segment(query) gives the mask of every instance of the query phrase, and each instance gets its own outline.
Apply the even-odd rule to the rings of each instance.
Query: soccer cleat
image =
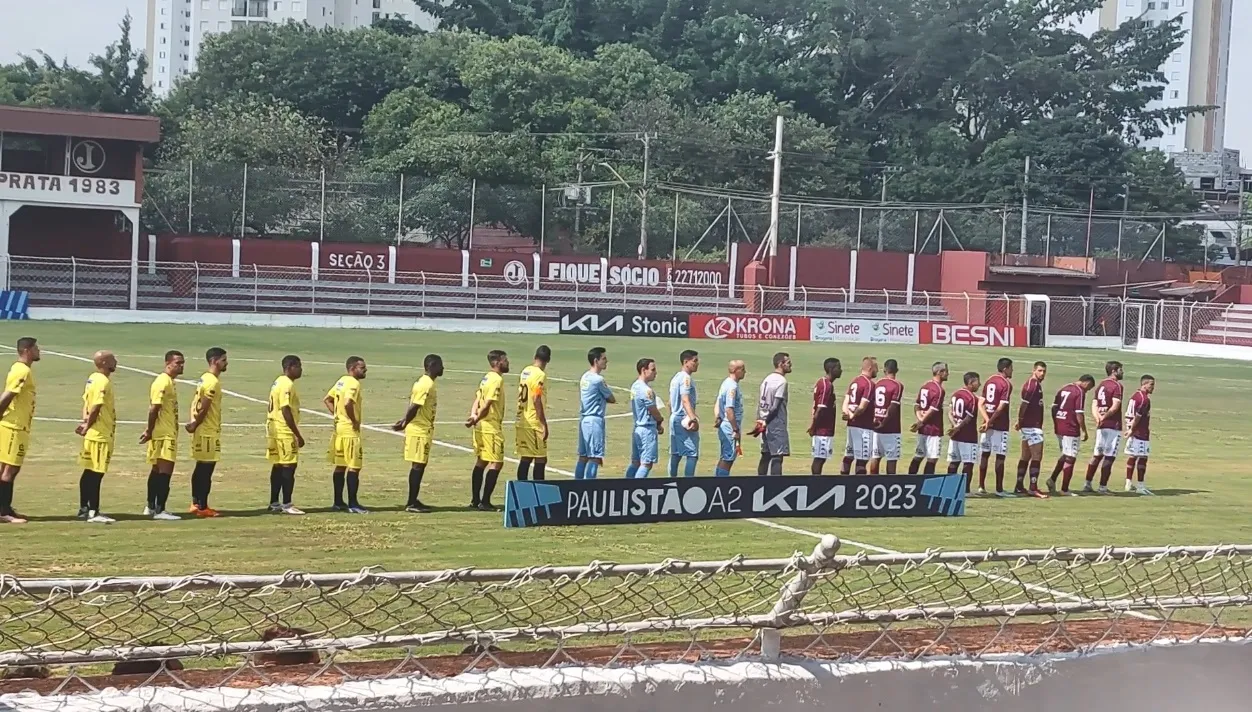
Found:
[[[1034,498],[1041,499],[1048,499],[1049,495],[1044,493],[1037,488],[1032,488],[1028,493],[1029,496]]]
[[[291,515],[303,515],[306,513],[304,511],[299,509],[293,505],[284,505],[280,511],[284,514]]]
[[[272,503],[268,505],[268,509],[270,513],[282,513],[283,509],[282,505],[278,503]]]
[[[356,514],[368,514],[370,511],[359,505],[350,505],[347,510],[349,513]]]
[[[151,515],[153,520],[164,521],[181,521],[181,518],[174,514],[164,511],[160,511]]]
[[[339,503],[332,505],[332,511],[337,512],[343,512],[345,513],[349,511],[348,505]]]
[[[975,493],[976,496],[987,496],[987,490],[983,487],[978,487]]]
[[[1095,490],[1091,482],[1086,482],[1082,490],[1082,493],[1094,493]]]
[[[1015,498],[1018,496],[1011,492],[1000,490],[995,493],[996,496],[1000,498]]]
[[[419,500],[407,506],[404,511],[412,513],[428,513],[432,511],[430,507],[426,505]]]
[[[1125,482],[1124,492],[1130,492],[1134,491],[1134,484],[1132,480],[1128,479]]]
[[[89,515],[88,508],[83,507],[78,510],[76,517],[79,519],[87,519]]]
[[[1046,486],[1049,493],[1055,494],[1057,490],[1057,483],[1055,479],[1050,478],[1046,482]]]
[[[1155,496],[1153,492],[1144,485],[1140,483],[1137,488],[1137,494],[1144,496]]]
[[[479,511],[488,512],[497,512],[498,510],[494,505],[490,503],[485,502],[480,504],[475,508]]]
[[[143,516],[152,516],[157,513],[146,505],[143,511]]]
[[[1101,485],[1096,492],[1100,495],[1107,495],[1112,494],[1111,490],[1106,486]]]
[[[188,512],[193,514],[199,511],[199,507],[195,504],[194,503],[189,506]]]
[[[1013,491],[1015,495],[1022,496],[1027,496],[1030,494],[1030,490],[1023,486],[1018,486]]]
[[[15,513],[11,514],[5,515],[0,515],[0,523],[15,524],[23,524],[28,523],[27,519]]]
[[[110,524],[115,523],[115,520],[103,514],[96,512],[87,518],[87,523],[104,524]]]
[[[1079,493],[1068,491],[1063,491],[1062,495],[1072,497],[1076,497],[1080,496]]]
[[[220,513],[213,509],[209,508],[195,509],[195,516],[199,518],[212,518],[219,517]]]

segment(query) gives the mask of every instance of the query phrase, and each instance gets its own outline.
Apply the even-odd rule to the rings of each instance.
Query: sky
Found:
[[[0,62],[13,62],[19,54],[42,49],[58,59],[65,58],[75,65],[84,65],[90,53],[97,52],[117,37],[117,24],[128,10],[134,19],[135,33],[131,41],[141,49],[145,43],[146,0],[0,0]],[[1242,150],[1244,166],[1252,166],[1252,43],[1246,40],[1252,37],[1252,0],[1239,0],[1234,7],[1227,106],[1226,146]]]

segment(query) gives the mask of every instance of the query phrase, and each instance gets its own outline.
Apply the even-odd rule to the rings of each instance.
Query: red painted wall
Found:
[[[914,292],[939,292],[941,287],[941,265],[942,259],[940,255],[920,254],[915,257]]]
[[[797,286],[829,289],[848,288],[850,281],[850,252],[846,250],[820,247],[798,247],[797,251],[796,282]]]
[[[861,250],[857,252],[857,291],[896,290],[903,290],[907,288],[908,274],[908,253],[884,252]]]

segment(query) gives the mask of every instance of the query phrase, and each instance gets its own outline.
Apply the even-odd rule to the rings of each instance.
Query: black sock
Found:
[[[166,509],[171,488],[172,473],[171,475],[161,475],[158,479],[157,483],[156,504],[157,512],[166,511]]]
[[[538,481],[545,481],[546,461],[536,461],[534,464],[534,469],[533,480]]]
[[[485,466],[475,466],[472,471],[471,480],[472,495],[471,498],[471,506],[477,506],[482,502],[481,493],[483,484]]]
[[[425,464],[414,463],[411,466],[408,477],[408,496],[406,506],[418,506],[420,489],[424,474]]]
[[[783,456],[776,456],[771,458],[769,466],[769,471],[771,476],[781,476],[783,468]]]
[[[14,486],[12,482],[8,482],[0,480],[0,515],[7,515],[11,512]]]
[[[348,496],[348,503],[350,507],[361,507],[358,499],[359,485],[359,472],[355,471],[348,471],[346,474],[346,481]]]
[[[334,499],[333,504],[337,507],[342,507],[346,506],[343,497],[343,492],[345,484],[345,472],[342,470],[334,470],[332,478],[333,483]]]
[[[80,476],[79,486],[80,498],[80,510],[84,510],[89,509],[92,474],[90,470],[84,470]]]
[[[88,498],[88,510],[97,513],[101,513],[101,490],[104,473],[92,472],[90,474]]]
[[[160,474],[157,467],[153,466],[150,471],[147,481],[147,497],[145,506],[154,512],[160,511],[157,507],[157,502],[159,491],[159,481]]]
[[[270,479],[270,497],[269,502],[271,506],[280,502],[282,486],[284,466],[275,464],[271,466]]]
[[[758,476],[766,476],[769,471],[770,457],[768,453],[763,452],[758,463],[757,472]]]
[[[210,509],[209,498],[212,486],[212,478],[217,462],[207,462],[201,463],[204,467],[204,472],[202,484],[201,496],[203,508]]]
[[[520,458],[517,470],[517,479],[520,481],[524,481],[528,480],[532,460],[529,458]]]
[[[281,504],[285,506],[290,506],[293,501],[293,495],[297,465],[289,465],[284,467],[281,476]]]
[[[486,470],[485,477],[486,478],[481,501],[482,504],[491,504],[491,499],[497,484],[500,473],[499,469]]]

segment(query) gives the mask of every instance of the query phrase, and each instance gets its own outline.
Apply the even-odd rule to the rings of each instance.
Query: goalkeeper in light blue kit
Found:
[[[719,477],[730,477],[731,469],[741,450],[741,427],[743,416],[743,402],[740,381],[746,376],[746,366],[742,360],[731,360],[728,365],[729,376],[721,383],[715,405],[715,421],[718,432],[720,454],[715,473]]]
[[[638,361],[636,366],[639,378],[631,387],[631,405],[634,421],[632,440],[631,462],[626,473],[626,479],[646,478],[657,461],[659,454],[659,435],[664,433],[663,418],[658,408],[655,393],[651,386],[656,377],[656,364],[653,359],[643,358]]]
[[[611,390],[601,374],[608,362],[605,347],[590,348],[587,356],[590,368],[580,379],[580,413],[578,447],[578,460],[575,470],[575,479],[596,479],[605,454],[605,430],[606,404],[616,402]]]
[[[685,477],[695,477],[700,450],[699,425],[696,413],[696,388],[692,376],[699,368],[699,356],[695,350],[684,350],[680,355],[681,369],[671,380],[670,389],[671,427],[669,477],[674,478],[678,477],[679,466],[683,457],[687,458]],[[684,427],[683,422],[685,418],[690,427]]]

